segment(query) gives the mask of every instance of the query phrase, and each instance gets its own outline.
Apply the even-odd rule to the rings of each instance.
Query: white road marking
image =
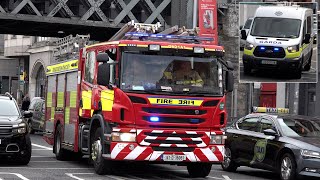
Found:
[[[0,174],[3,174],[14,175],[18,177],[23,180],[29,180],[29,179],[20,174],[16,173],[0,172]]]
[[[33,158],[53,158],[55,156],[30,156]]]
[[[39,162],[42,163],[40,162],[49,163],[55,163],[66,162],[64,161],[29,161],[32,162]],[[73,161],[69,161],[67,162],[71,162]]]
[[[127,177],[134,179],[142,180],[146,180],[146,179],[135,176],[129,175]]]
[[[36,167],[38,168],[24,167],[0,167],[0,169],[36,169],[40,170],[38,169],[49,170],[90,170],[95,168],[88,168],[90,167],[84,168],[44,168]]]
[[[217,177],[207,176],[207,178],[216,179],[223,180],[225,179]]]
[[[33,146],[45,149],[49,150],[53,150],[52,149],[51,147],[48,147],[36,144],[32,143],[32,147]]]
[[[79,175],[78,174],[82,175],[80,174],[84,174],[88,175],[86,174],[92,175],[95,173],[65,173],[66,175],[74,179],[81,180],[85,180],[74,175],[75,174]]]
[[[223,176],[225,180],[233,180],[230,178],[226,175],[221,175]]]
[[[105,177],[111,178],[117,180],[127,180],[116,176],[110,175],[106,175]]]
[[[36,150],[37,151],[52,151],[52,149],[32,149],[32,151]]]

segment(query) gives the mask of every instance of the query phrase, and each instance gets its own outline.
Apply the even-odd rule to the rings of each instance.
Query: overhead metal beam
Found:
[[[0,12],[2,13],[6,13],[6,12],[1,6],[0,4]]]
[[[116,26],[124,19],[127,14],[128,16],[128,14],[139,1],[140,0],[131,0],[129,4],[124,8],[123,9],[115,19],[113,23],[112,24]]]
[[[67,4],[68,0],[58,0],[59,2],[51,12],[46,16],[51,17],[53,17],[58,11],[59,13],[59,11],[62,7],[70,17],[73,17],[74,15],[73,13],[67,5],[66,2]]]
[[[29,0],[24,0],[10,13],[12,14],[16,14],[27,4]]]
[[[38,16],[42,16],[42,15],[34,5],[32,2],[32,1],[29,0],[28,3],[32,9],[37,15]]]
[[[171,1],[172,0],[165,0],[154,10],[153,11],[153,12],[148,18],[145,22],[146,23],[151,23],[159,16],[163,17],[161,16],[160,12],[161,13],[168,5]],[[154,8],[154,5],[150,2],[148,5],[151,3],[153,6]],[[162,21],[165,22],[163,18],[162,19]],[[149,1],[151,0],[146,0],[146,2]],[[151,8],[150,5],[149,7]],[[161,21],[159,18],[158,19]]]
[[[138,22],[138,21],[131,11],[128,13],[128,15],[130,19],[136,21],[134,22]],[[118,0],[118,2],[123,9],[127,6],[126,5],[124,1],[122,0]]]

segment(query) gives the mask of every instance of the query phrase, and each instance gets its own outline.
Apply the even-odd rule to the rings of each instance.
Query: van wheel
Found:
[[[252,68],[248,65],[243,64],[244,74],[248,75],[251,74]]]
[[[208,176],[211,170],[212,164],[208,163],[191,163],[187,165],[187,169],[189,173],[190,176],[194,178],[200,177],[204,178],[204,177]]]
[[[111,162],[110,160],[106,160],[103,156],[102,158],[102,148],[101,127],[99,127],[95,132],[94,137],[91,141],[91,158],[93,162],[94,166],[95,172],[100,175],[111,174],[112,171]]]
[[[303,70],[305,71],[309,71],[311,68],[312,55],[313,51],[311,51],[311,54],[306,65],[305,65]]]
[[[60,124],[58,124],[58,127],[57,125],[54,141],[54,148],[57,161],[58,160],[64,161],[67,160],[68,156],[68,151],[62,148],[62,144],[61,129],[62,129]]]

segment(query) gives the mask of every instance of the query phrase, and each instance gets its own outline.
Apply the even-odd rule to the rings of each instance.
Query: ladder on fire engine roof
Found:
[[[135,23],[133,20],[123,26],[114,36],[109,39],[109,41],[115,41],[128,39],[132,38],[127,34],[134,33],[140,33],[151,34],[166,35],[185,36],[198,36],[199,32],[199,28],[189,29],[184,28],[186,27],[179,28],[177,25],[167,29],[161,32],[159,32],[161,26],[160,22],[156,23],[157,24],[153,24]]]
[[[53,51],[53,54],[54,60],[59,61],[61,61],[73,59],[77,59],[79,55],[79,50],[87,45],[88,42],[90,38],[90,35],[77,35],[74,37],[73,35],[69,35],[56,41],[56,46]]]

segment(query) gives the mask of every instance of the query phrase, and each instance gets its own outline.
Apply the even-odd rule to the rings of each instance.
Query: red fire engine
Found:
[[[101,174],[111,173],[115,161],[141,161],[182,165],[186,165],[189,173],[192,177],[206,177],[210,172],[212,163],[221,163],[224,159],[224,132],[220,129],[225,126],[227,114],[225,104],[225,93],[233,90],[233,76],[231,64],[223,60],[224,48],[216,45],[203,45],[201,41],[209,42],[210,38],[189,35],[196,35],[196,31],[172,28],[159,33],[160,24],[145,24],[130,22],[125,26],[107,42],[90,45],[80,48],[79,58],[59,54],[59,58],[68,60],[47,67],[46,119],[44,139],[53,146],[53,150],[58,160],[62,160],[72,155],[88,155],[93,162],[96,173]],[[68,49],[60,48],[60,52],[66,51],[76,42],[64,39],[59,43]]]

